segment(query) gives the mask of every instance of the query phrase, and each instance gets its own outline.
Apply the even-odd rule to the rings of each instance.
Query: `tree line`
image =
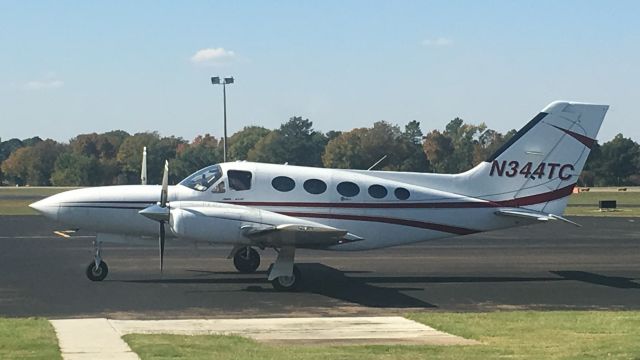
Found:
[[[484,123],[477,125],[465,123],[461,118],[452,119],[443,130],[433,130],[424,136],[418,121],[411,121],[403,127],[384,121],[375,122],[372,127],[358,128],[346,132],[332,131],[325,133],[314,130],[312,121],[295,116],[291,118],[277,129],[271,130],[258,126],[248,126],[229,137],[228,161],[240,160],[320,167],[366,169],[385,156],[387,157],[375,168],[380,170],[424,172],[455,173],[466,171],[487,158],[517,131],[512,130],[504,134],[488,128]],[[171,164],[170,180],[174,184],[196,170],[223,161],[223,141],[206,133],[190,141],[177,137],[161,137],[156,131],[132,134],[117,130],[99,134],[95,133],[77,135],[66,144],[38,137],[0,141],[0,185],[41,186],[91,186],[139,183],[143,147],[147,147],[148,183],[160,183],[163,160],[168,159]],[[578,184],[585,186],[617,186],[640,185],[640,145],[619,133],[614,139],[593,148]]]

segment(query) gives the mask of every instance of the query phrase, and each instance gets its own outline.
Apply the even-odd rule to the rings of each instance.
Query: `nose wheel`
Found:
[[[108,267],[106,262],[102,261],[96,266],[95,262],[92,261],[88,266],[86,270],[86,274],[89,280],[94,281],[101,281],[105,279],[108,273]]]
[[[235,267],[239,272],[244,273],[251,273],[255,272],[258,268],[260,264],[260,255],[256,250],[251,247],[247,246],[236,251],[233,257],[233,262]]]
[[[98,241],[94,241],[94,250],[95,252],[94,259],[87,267],[86,271],[86,275],[90,281],[101,281],[105,279],[108,273],[108,267],[106,262],[102,261],[100,254],[101,250],[101,243]]]

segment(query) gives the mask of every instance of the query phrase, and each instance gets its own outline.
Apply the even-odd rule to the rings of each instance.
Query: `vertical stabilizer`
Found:
[[[467,172],[457,175],[459,179],[469,191],[469,195],[493,201],[504,206],[521,207],[553,214],[561,214],[584,166],[591,149],[596,143],[596,137],[608,109],[608,105],[601,105],[556,101],[547,106],[506,143],[485,161]]]

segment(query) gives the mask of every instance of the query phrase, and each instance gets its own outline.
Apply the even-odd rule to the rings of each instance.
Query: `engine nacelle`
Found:
[[[206,242],[237,243],[243,239],[241,235],[241,228],[244,222],[242,211],[233,211],[221,208],[197,207],[199,208],[177,209],[172,209],[170,223],[172,232],[178,237],[193,240]],[[250,240],[246,239],[248,244]]]

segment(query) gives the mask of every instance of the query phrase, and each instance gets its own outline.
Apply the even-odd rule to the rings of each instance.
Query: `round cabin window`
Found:
[[[321,194],[325,192],[327,188],[327,187],[326,183],[321,180],[317,179],[309,179],[304,182],[303,186],[306,191],[312,194]]]
[[[359,194],[360,191],[359,186],[352,182],[342,182],[337,185],[337,190],[342,196],[347,197],[353,197]]]
[[[275,177],[272,181],[272,186],[277,190],[283,192],[287,192],[292,190],[295,188],[295,184],[294,180],[288,177],[284,176],[277,176],[279,177]]]
[[[379,199],[386,197],[388,193],[387,189],[383,186],[379,185],[375,184],[377,185],[372,185],[368,188],[368,192],[370,196],[374,198]]]
[[[404,188],[396,188],[394,192],[395,196],[400,200],[405,200],[409,198],[410,196],[410,194],[408,190]]]

